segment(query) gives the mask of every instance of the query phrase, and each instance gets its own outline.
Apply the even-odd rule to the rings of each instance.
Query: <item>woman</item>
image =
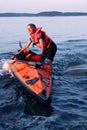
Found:
[[[56,45],[46,34],[42,29],[41,27],[39,28],[38,28],[33,24],[28,24],[27,26],[27,30],[30,36],[30,39],[29,40],[24,46],[17,54],[18,55],[22,52],[24,52],[25,56],[25,60],[30,61],[40,62],[44,61],[48,64],[52,62],[57,50],[57,46]],[[40,50],[40,54],[37,54],[31,51],[28,51],[26,50],[30,45],[32,42],[34,47],[34,45],[37,46],[39,49],[40,47],[41,52]]]

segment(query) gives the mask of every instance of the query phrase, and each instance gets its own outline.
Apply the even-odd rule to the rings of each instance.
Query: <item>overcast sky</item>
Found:
[[[0,13],[9,12],[15,12],[24,13],[22,12],[29,13],[36,13],[44,11],[54,11],[69,12],[87,12],[87,0],[0,0]]]

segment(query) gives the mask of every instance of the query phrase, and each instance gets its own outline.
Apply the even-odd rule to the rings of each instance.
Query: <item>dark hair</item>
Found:
[[[36,25],[31,23],[26,26],[29,26],[33,28],[36,29]]]

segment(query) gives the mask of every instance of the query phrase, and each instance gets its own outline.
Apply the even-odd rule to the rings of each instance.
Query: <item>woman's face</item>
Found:
[[[27,30],[30,35],[34,34],[35,31],[33,27],[32,29],[32,27],[28,25],[27,28]]]

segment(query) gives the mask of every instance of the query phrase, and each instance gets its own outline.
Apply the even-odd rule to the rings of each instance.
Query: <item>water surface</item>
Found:
[[[53,129],[60,130],[87,130],[87,17],[36,17],[8,18],[0,18],[0,129],[3,130],[55,130]],[[15,53],[19,48],[18,44],[19,40],[24,44],[28,39],[29,37],[27,33],[26,25],[33,22],[38,26],[42,26],[44,30],[46,30],[47,34],[56,42],[58,50],[55,57],[52,67],[53,67],[52,72],[53,82],[50,101],[42,106],[37,102],[27,93],[22,89],[21,85],[11,73],[11,72],[7,73],[2,69],[4,62],[8,61],[11,55]],[[33,50],[38,51],[34,47]]]

